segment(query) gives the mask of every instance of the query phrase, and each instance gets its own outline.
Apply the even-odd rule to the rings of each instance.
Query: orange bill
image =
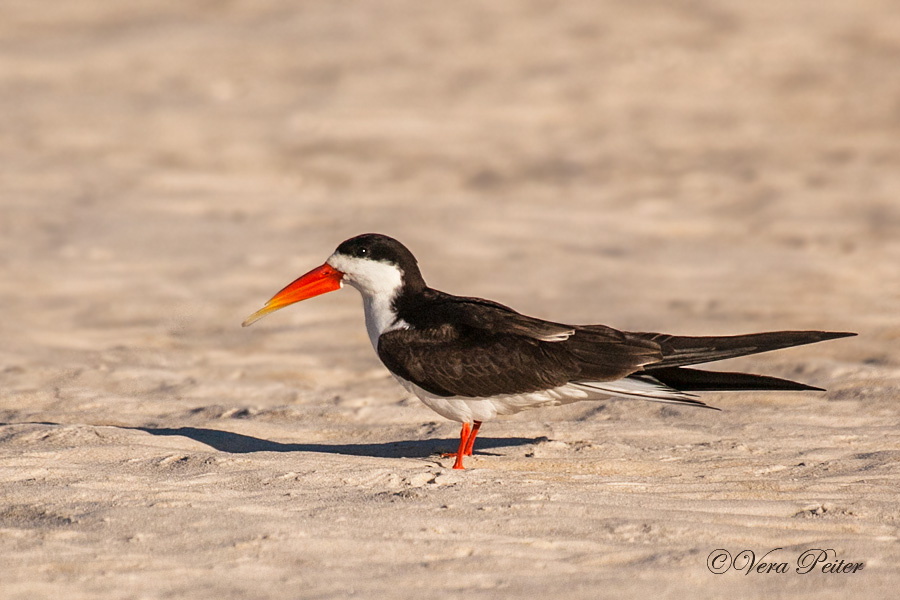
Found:
[[[249,316],[242,324],[243,328],[248,326],[268,314],[291,304],[341,288],[343,273],[331,267],[327,264],[323,264],[295,280],[279,292],[267,302],[263,308]]]

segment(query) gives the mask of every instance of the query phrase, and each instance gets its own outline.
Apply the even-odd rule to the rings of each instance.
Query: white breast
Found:
[[[366,327],[371,342],[377,353],[378,337],[388,331],[408,328],[409,324],[398,318],[393,308],[393,302],[403,285],[403,273],[400,268],[392,264],[335,253],[325,262],[333,268],[344,273],[342,281],[359,290],[363,298]]]
[[[373,347],[377,353],[378,345],[378,340],[381,335],[386,332],[398,329],[406,329],[410,325],[397,317],[391,305],[391,300],[385,301],[384,298],[377,296],[368,296],[364,295],[363,298],[365,317],[367,332]]]

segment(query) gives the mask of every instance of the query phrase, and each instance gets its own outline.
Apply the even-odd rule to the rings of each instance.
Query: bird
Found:
[[[362,295],[368,337],[382,363],[404,388],[441,416],[462,424],[457,452],[443,455],[456,458],[453,469],[464,469],[463,457],[472,455],[474,442],[483,422],[533,408],[618,397],[716,409],[700,400],[696,392],[747,391],[825,391],[817,387],[769,376],[735,372],[707,371],[690,366],[855,335],[850,332],[812,331],[779,331],[729,336],[687,336],[623,331],[600,324],[572,325],[530,317],[492,300],[450,294],[428,287],[412,252],[395,238],[369,232],[343,241],[323,264],[294,280],[242,323],[245,327],[288,305],[349,286],[356,288]]]

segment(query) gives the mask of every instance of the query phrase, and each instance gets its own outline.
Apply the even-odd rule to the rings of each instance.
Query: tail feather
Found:
[[[853,336],[857,334],[845,332],[806,331],[781,331],[775,332],[719,337],[695,337],[648,333],[629,334],[657,343],[661,348],[663,357],[661,361],[644,366],[645,371],[655,373],[661,369],[705,363],[754,354],[833,339]]]
[[[665,385],[684,392],[765,390],[774,391],[825,391],[824,389],[785,379],[768,376],[734,372],[719,372],[685,368],[671,367],[651,370],[646,375],[651,376]]]

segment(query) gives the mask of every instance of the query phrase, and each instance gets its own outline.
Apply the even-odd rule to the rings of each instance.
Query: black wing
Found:
[[[412,328],[384,333],[379,339],[377,354],[391,372],[435,395],[473,397],[533,392],[576,382],[607,382],[633,376],[639,379],[648,376],[672,388],[695,391],[737,389],[815,389],[802,384],[761,376],[730,373],[724,374],[685,369],[681,367],[854,335],[842,332],[790,331],[719,337],[695,337],[625,332],[601,325],[572,326],[529,317],[501,304],[482,299],[453,296],[428,288],[421,304],[403,306],[403,317]]]
[[[408,320],[425,327],[438,327],[445,324],[451,324],[464,330],[460,333],[503,334],[518,335],[541,341],[562,341],[575,334],[576,328],[569,325],[547,321],[522,314],[502,304],[479,298],[454,296],[433,290],[428,290],[426,308],[417,312],[425,313],[411,316]]]
[[[700,364],[818,342],[833,339],[857,335],[847,332],[805,331],[780,331],[763,333],[715,337],[702,337],[676,336],[654,333],[635,333],[630,335],[658,344],[661,348],[663,357],[660,362],[647,366],[645,370]]]
[[[458,329],[449,326],[427,330],[410,329],[387,332],[379,338],[378,355],[391,372],[433,394],[445,396],[483,397],[501,394],[525,393],[565,385],[578,370],[577,362],[559,352],[550,352],[544,347],[551,342],[540,342],[524,336],[501,334],[475,339],[471,337],[460,337]]]
[[[403,318],[412,322],[413,328],[386,332],[379,338],[378,355],[391,372],[435,395],[474,397],[533,392],[563,385],[578,380],[608,381],[622,378],[662,358],[659,344],[602,326],[576,327],[528,317],[500,304],[475,298],[461,298],[442,294],[428,303],[427,311],[407,313]]]

